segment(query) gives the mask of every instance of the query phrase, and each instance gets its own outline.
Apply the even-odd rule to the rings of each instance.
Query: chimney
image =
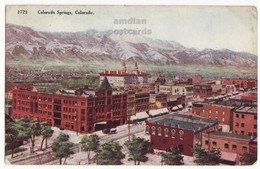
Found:
[[[80,91],[77,91],[76,94],[78,98],[80,95]]]

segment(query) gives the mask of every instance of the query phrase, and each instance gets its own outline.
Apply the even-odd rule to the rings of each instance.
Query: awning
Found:
[[[221,151],[221,160],[223,160],[235,162],[237,158],[237,154],[235,153],[225,152]]]
[[[145,112],[138,112],[140,113],[136,113],[136,118],[139,120],[148,118],[150,116]]]
[[[162,108],[161,111],[162,115],[163,114],[169,113],[169,110],[166,108]]]
[[[130,116],[130,120],[132,121],[137,120],[137,117],[135,115],[131,115],[133,116]]]
[[[169,113],[169,110],[166,108],[162,108],[160,109],[150,110],[149,113],[150,116],[154,116],[161,115]]]
[[[150,110],[149,113],[150,116],[156,116],[161,114],[161,113],[160,109],[156,109],[154,110]]]
[[[93,124],[95,125],[99,124],[103,124],[103,125],[108,123],[105,121],[102,122],[100,122]]]
[[[184,107],[180,104],[181,105],[177,105],[178,108],[181,109]]]
[[[172,107],[173,112],[174,111],[177,111],[179,108],[176,106]]]

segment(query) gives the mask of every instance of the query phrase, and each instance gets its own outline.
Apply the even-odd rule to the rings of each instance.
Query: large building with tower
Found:
[[[40,122],[46,121],[50,125],[58,127],[61,129],[65,129],[74,131],[82,133],[90,133],[103,128],[108,128],[113,127],[127,123],[127,93],[124,92],[115,94],[112,91],[112,89],[106,77],[105,77],[97,90],[92,94],[88,94],[79,91],[73,94],[60,91],[58,91],[55,93],[46,93],[38,92],[36,88],[32,90],[25,90],[17,89],[13,90],[12,115],[13,119],[18,119],[22,117],[26,117],[30,120],[36,119]]]
[[[112,87],[119,88],[123,88],[127,85],[135,84],[140,85],[144,85],[148,83],[148,74],[139,70],[138,65],[139,64],[135,63],[135,69],[133,70],[127,70],[126,64],[124,62],[123,65],[123,69],[121,70],[104,70],[104,71],[99,73],[100,75],[100,81],[101,83],[106,76],[108,80]]]

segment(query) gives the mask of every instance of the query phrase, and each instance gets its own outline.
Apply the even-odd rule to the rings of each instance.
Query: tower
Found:
[[[122,63],[123,71],[124,72],[128,71],[126,70],[126,66],[125,62]]]
[[[135,64],[135,70],[137,74],[139,72],[138,67],[138,65],[136,61]]]

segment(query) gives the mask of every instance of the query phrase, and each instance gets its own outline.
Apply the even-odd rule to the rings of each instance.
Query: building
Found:
[[[253,142],[254,138],[251,137],[246,135],[241,135],[233,133],[224,132],[218,131],[212,131],[214,132],[204,133],[202,135],[202,147],[206,149],[213,149],[213,148],[217,149],[221,151],[221,159],[226,162],[230,164],[235,164],[239,162],[239,157],[244,153],[248,153],[253,150],[250,150],[252,144],[254,144]]]
[[[209,85],[195,85],[193,88],[193,97],[196,98],[200,98],[211,97],[213,93],[212,91],[213,91],[211,86]]]
[[[233,133],[242,134],[242,135],[257,136],[257,107],[255,106],[241,106],[234,111],[233,118]]]
[[[257,81],[256,79],[240,78],[223,78],[222,80],[221,78],[221,83],[227,85],[235,85],[237,88],[237,90],[240,90],[241,87],[243,89],[246,90],[252,89],[257,87]]]
[[[227,132],[228,132],[232,131],[233,125],[233,113],[236,107],[228,105],[226,102],[221,102],[209,103],[195,102],[197,103],[193,103],[192,112],[193,115],[196,115],[202,117],[211,119],[215,119],[219,121],[220,126],[222,127],[222,131]]]
[[[203,118],[192,116],[177,114],[169,114],[167,115],[161,116],[150,119],[146,121],[146,134],[149,134],[152,148],[162,150],[166,150],[173,146],[179,147],[184,155],[193,156],[192,150],[195,144],[201,144],[202,138],[202,133],[205,132],[218,130],[218,124],[217,120],[214,120]]]
[[[118,88],[116,87],[123,88],[127,85],[136,84],[140,85],[144,85],[148,83],[148,74],[144,72],[139,71],[137,63],[135,63],[135,69],[131,71],[132,70],[127,70],[125,63],[123,63],[123,70],[115,70],[117,71],[110,70],[106,70],[100,73],[100,84],[104,79],[106,76],[108,80],[112,87]]]
[[[167,107],[167,95],[162,93],[157,93],[159,94],[149,94],[149,110],[161,108]]]
[[[162,93],[170,95],[172,94],[172,85],[159,85],[159,92]]]
[[[135,111],[136,113],[141,112],[145,112],[149,111],[149,93],[136,93],[135,96]]]
[[[82,133],[90,133],[94,131],[99,130],[103,128],[108,128],[113,127],[127,123],[127,93],[121,93],[113,94],[112,89],[106,77],[104,79],[99,88],[95,91],[94,95],[87,95],[87,94],[78,92],[74,94],[58,91],[55,93],[44,93],[38,92],[35,87],[32,91],[25,90],[21,90],[17,89],[13,91],[12,116],[14,119],[18,119],[24,116],[31,120],[36,119],[40,122],[46,121],[50,125],[58,127],[61,129],[65,129],[74,131]]]
[[[31,83],[6,83],[5,86],[5,98],[8,99],[12,99],[12,94],[13,90],[18,89],[25,89],[32,90],[33,88],[33,84]]]
[[[185,96],[185,100],[184,105],[185,106],[190,102],[192,101],[193,97],[193,86],[191,85],[177,85],[179,86],[175,85],[160,85],[159,88],[160,93],[162,93],[167,94],[170,98],[170,95],[175,96]]]

